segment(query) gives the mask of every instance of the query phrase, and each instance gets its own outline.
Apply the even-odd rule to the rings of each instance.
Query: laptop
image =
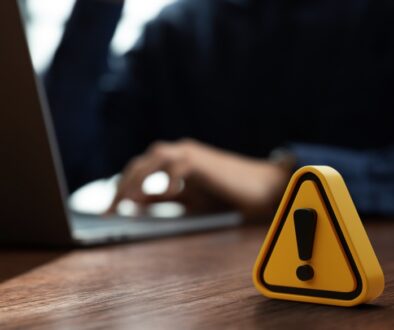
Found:
[[[147,216],[115,216],[107,218],[85,212],[73,212],[69,209],[68,194],[65,184],[64,175],[50,116],[44,93],[36,76],[32,65],[21,16],[17,0],[0,1],[0,170],[0,244],[5,245],[16,244],[65,246],[76,245],[87,245],[136,240],[240,225],[242,220],[238,213],[229,213],[205,215],[189,215],[173,217]]]

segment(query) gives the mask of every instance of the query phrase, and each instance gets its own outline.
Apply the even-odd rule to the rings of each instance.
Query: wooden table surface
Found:
[[[254,289],[251,279],[251,269],[266,232],[266,227],[249,227],[121,245],[69,251],[31,250],[0,250],[0,329],[214,329],[264,329],[331,329],[335,328],[370,329],[394,329],[394,221],[369,221],[366,226],[385,273],[386,283],[385,293],[371,304],[350,308],[343,308],[265,299]]]

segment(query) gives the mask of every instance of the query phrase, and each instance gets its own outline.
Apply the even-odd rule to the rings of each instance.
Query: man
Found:
[[[332,165],[342,172],[361,212],[391,214],[394,209],[394,148],[394,99],[391,94],[394,78],[394,9],[389,1],[320,0],[314,2],[278,0],[183,0],[165,8],[157,18],[148,23],[138,43],[123,59],[123,65],[115,67],[108,65],[108,47],[122,10],[123,2],[114,0],[78,0],[59,48],[46,78],[47,89],[69,184],[72,189],[92,179],[118,172],[130,159],[144,152],[148,146],[158,140],[170,141],[151,148],[127,167],[111,211],[120,199],[127,197],[147,203],[152,198],[141,194],[140,185],[146,175],[160,169],[167,170],[173,178],[167,193],[157,198],[175,199],[189,195],[188,201],[207,207],[209,201],[238,207],[248,214],[261,214],[269,211],[277,201],[292,170],[297,166],[311,163]],[[279,164],[265,160],[278,147],[286,147]],[[181,178],[186,178],[186,188],[180,193],[178,185]],[[186,137],[194,138],[185,142],[175,142]]]

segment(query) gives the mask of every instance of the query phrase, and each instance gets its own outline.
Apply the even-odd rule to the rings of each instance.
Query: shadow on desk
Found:
[[[19,250],[5,250],[1,249],[0,252],[0,284],[6,281],[19,276],[32,270],[39,267],[51,262],[67,254],[67,251],[41,251],[37,250],[33,251]]]
[[[377,302],[376,304],[364,304],[351,308],[295,302],[290,302],[275,300],[265,300],[255,304],[255,323],[268,328],[282,329],[296,327],[302,329],[323,329],[325,328],[330,329],[338,326],[358,329],[359,328],[368,328],[368,324],[367,320],[371,321],[371,328],[379,329],[379,325],[385,325],[392,320],[392,309]],[[273,317],[273,315],[282,315],[282,317]],[[384,295],[379,300],[385,299]]]

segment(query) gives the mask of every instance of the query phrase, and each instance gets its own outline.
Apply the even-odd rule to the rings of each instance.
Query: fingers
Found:
[[[116,194],[107,212],[105,213],[114,213],[120,201],[124,199],[131,199],[137,202],[146,203],[169,200],[174,200],[181,191],[183,179],[190,173],[190,163],[187,156],[188,151],[184,144],[178,143],[173,144],[165,143],[157,143],[148,149],[146,154],[131,161],[126,167],[120,180]],[[158,195],[149,195],[145,194],[142,187],[145,180],[149,175],[159,171],[165,171],[169,177],[169,184],[165,193]]]
[[[141,200],[142,190],[142,184],[145,178],[151,174],[158,171],[163,167],[164,163],[164,159],[156,159],[152,157],[139,157],[129,163],[123,173],[118,185],[117,191],[113,200],[107,212],[108,213],[114,213],[119,203],[124,199],[131,199],[137,201]]]

